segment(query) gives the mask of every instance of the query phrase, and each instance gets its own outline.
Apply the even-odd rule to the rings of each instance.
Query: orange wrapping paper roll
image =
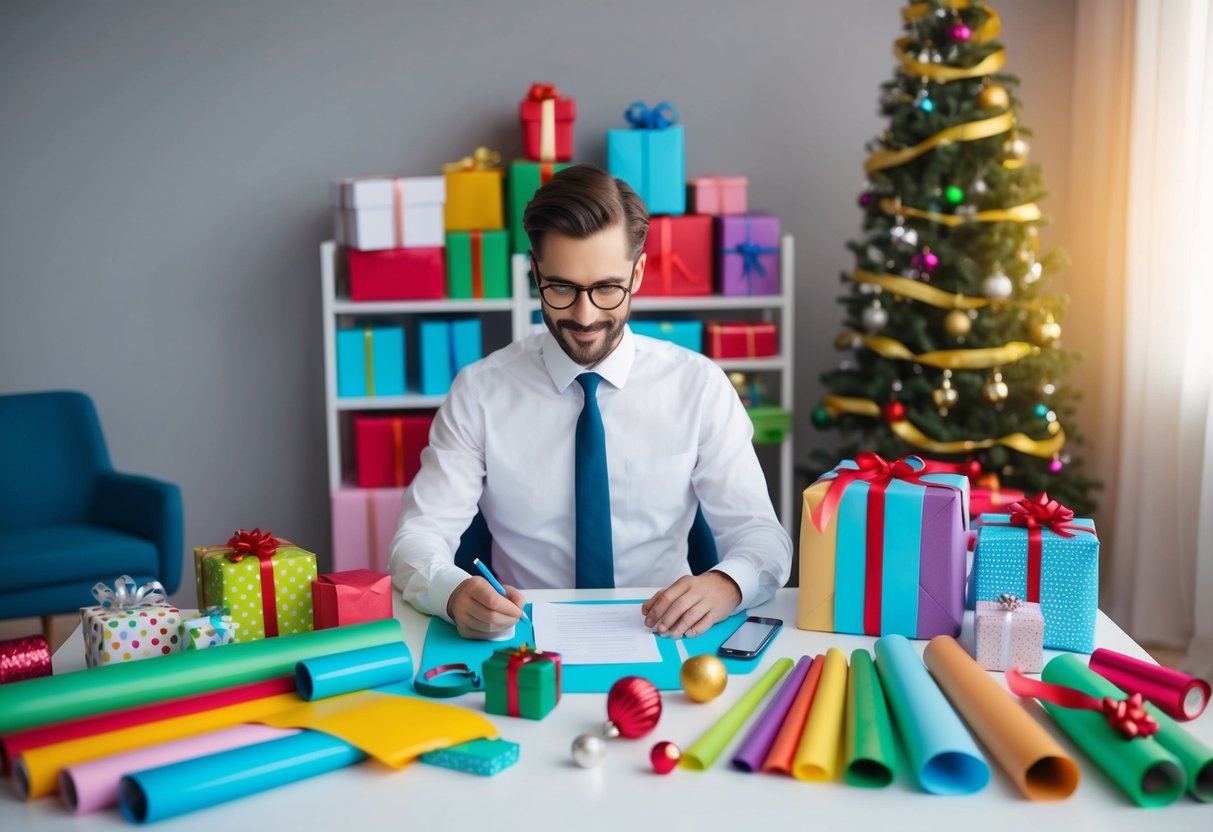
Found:
[[[1079,783],[1079,769],[1076,763],[1044,729],[950,636],[937,636],[930,641],[924,652],[924,663],[956,710],[1026,797],[1035,801],[1061,800],[1070,797]]]
[[[777,772],[792,775],[793,762],[811,707],[813,698],[824,666],[825,658],[824,654],[818,654],[815,658],[793,702],[761,768],[763,772]]]

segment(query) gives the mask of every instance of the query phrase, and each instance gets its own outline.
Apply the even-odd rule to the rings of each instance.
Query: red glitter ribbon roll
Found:
[[[51,653],[47,642],[40,634],[0,641],[0,684],[52,675]]]
[[[1139,694],[1177,720],[1186,721],[1198,718],[1204,711],[1210,699],[1210,683],[1181,672],[1138,659],[1104,648],[1097,648],[1091,656],[1089,668],[1126,692]]]

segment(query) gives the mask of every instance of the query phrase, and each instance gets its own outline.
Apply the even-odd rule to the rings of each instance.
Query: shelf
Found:
[[[422,313],[462,313],[511,312],[514,308],[514,300],[506,299],[479,300],[473,299],[461,300],[373,301],[354,301],[346,299],[335,300],[333,304],[334,314],[352,315]]]
[[[436,396],[428,396],[417,394],[409,394],[402,396],[366,397],[350,397],[346,398],[338,397],[336,401],[336,408],[340,411],[366,410],[409,409],[437,409],[446,398],[445,394]]]
[[[787,362],[784,358],[776,356],[775,357],[753,358],[739,358],[713,359],[725,372],[734,372],[779,371],[787,369]]]

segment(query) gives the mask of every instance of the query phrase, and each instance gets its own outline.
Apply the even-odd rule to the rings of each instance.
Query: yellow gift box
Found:
[[[473,154],[458,161],[444,165],[447,199],[445,206],[445,226],[447,231],[499,230],[504,228],[503,187],[503,171],[500,167],[500,153],[480,146]]]

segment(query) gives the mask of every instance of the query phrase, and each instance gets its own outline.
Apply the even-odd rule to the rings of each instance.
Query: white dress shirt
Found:
[[[390,570],[405,599],[422,611],[446,618],[449,595],[469,574],[454,564],[454,554],[479,505],[492,535],[492,566],[499,580],[522,589],[575,587],[574,442],[585,393],[574,378],[587,370],[570,358],[546,330],[497,351],[460,371],[434,421],[419,472],[406,492],[399,526],[391,545]],[[597,394],[606,436],[615,586],[662,587],[689,573],[687,536],[699,505],[717,542],[720,563],[715,567],[733,579],[741,590],[741,609],[766,602],[790,575],[791,539],[777,520],[753,446],[751,423],[725,373],[707,357],[664,341],[633,334],[627,327],[617,348],[592,370],[604,378]]]

